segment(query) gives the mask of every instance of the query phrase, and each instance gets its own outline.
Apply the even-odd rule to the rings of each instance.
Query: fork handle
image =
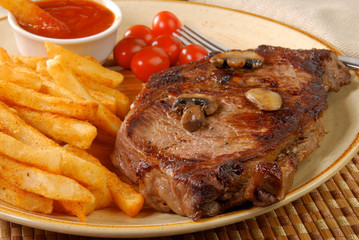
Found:
[[[338,59],[342,62],[347,66],[354,69],[359,69],[359,60],[358,58],[350,57],[346,56],[338,55]]]

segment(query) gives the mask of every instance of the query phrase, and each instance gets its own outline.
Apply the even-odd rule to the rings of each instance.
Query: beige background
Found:
[[[355,57],[359,57],[359,0],[254,0],[190,0],[196,2],[200,2],[227,7],[242,10],[275,19],[310,33],[330,43],[340,50],[346,55]]]

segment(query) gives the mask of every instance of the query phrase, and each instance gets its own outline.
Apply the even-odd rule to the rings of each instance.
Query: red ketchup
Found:
[[[104,6],[92,1],[80,0],[50,0],[48,1],[38,1],[36,4],[54,17],[63,22],[68,26],[70,31],[66,32],[67,31],[51,31],[51,29],[45,29],[31,27],[25,24],[19,23],[22,28],[34,34],[50,38],[71,39],[91,36],[102,32],[111,26],[115,19],[114,13]]]

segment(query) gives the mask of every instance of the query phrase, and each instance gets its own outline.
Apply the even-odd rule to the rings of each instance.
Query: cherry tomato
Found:
[[[151,45],[151,44],[155,37],[153,31],[148,27],[144,25],[134,25],[126,30],[124,34],[124,38],[130,37],[135,37],[143,39],[146,43],[147,45]]]
[[[117,43],[114,49],[113,54],[115,62],[120,66],[127,69],[130,69],[131,65],[131,61],[134,55],[143,48],[147,46],[144,40],[139,38],[132,37],[128,37],[121,40]]]
[[[145,82],[147,82],[149,78],[152,74],[166,69],[170,67],[170,60],[166,52],[162,49],[156,46],[147,46],[139,51],[133,58],[131,62],[131,69],[135,76]]]
[[[159,36],[152,42],[152,46],[157,46],[163,49],[168,55],[170,59],[171,65],[175,65],[178,61],[179,56],[181,49],[181,45],[182,47],[181,41],[176,37],[171,34],[167,34]]]
[[[179,56],[179,62],[181,65],[184,64],[198,60],[204,58],[208,53],[208,52],[203,46],[195,44],[191,44],[191,45],[186,46],[183,48],[182,49]]]
[[[181,23],[179,19],[172,13],[168,11],[162,11],[158,13],[157,13],[154,18],[152,22],[152,29],[155,36],[158,36],[166,34],[171,34],[181,27]]]

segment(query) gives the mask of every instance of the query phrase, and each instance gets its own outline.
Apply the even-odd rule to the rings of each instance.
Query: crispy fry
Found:
[[[16,63],[20,63],[25,65],[31,68],[36,71],[39,64],[40,63],[44,63],[46,64],[47,57],[43,56],[15,56],[11,59]]]
[[[14,106],[14,109],[16,109],[20,117],[26,121],[29,124],[44,134],[56,140],[72,144],[73,145],[82,149],[88,149],[91,145],[97,134],[97,128],[85,121],[80,120],[46,112],[42,112],[22,107]]]
[[[19,140],[24,143],[32,146],[43,147],[48,147],[50,146],[55,147],[59,146],[52,140],[44,135],[36,129],[29,125],[17,115],[16,111],[7,106],[6,104],[0,101],[0,126],[2,131]]]
[[[69,63],[74,71],[78,74],[84,75],[90,79],[97,81],[110,87],[116,87],[123,82],[123,75],[117,72],[111,70],[104,67],[99,63],[94,61],[94,60],[83,57],[80,56],[58,45],[49,42],[45,42],[45,46],[47,53],[50,58],[54,58],[58,55],[63,56]]]
[[[10,56],[5,49],[0,47],[0,63],[3,64],[9,62],[11,62],[12,61]]]
[[[40,30],[43,32],[47,32],[51,33],[55,32],[66,32],[70,30],[67,25],[56,18],[55,18],[50,14],[42,9],[37,5],[31,1],[25,0],[0,0],[0,5],[9,11],[21,22],[25,24],[30,28],[37,32]]]
[[[105,107],[110,110],[111,113],[116,114],[116,100],[114,97],[98,91],[89,89],[89,93],[93,99],[94,99],[104,106]]]
[[[60,85],[66,88],[70,89],[78,95],[85,99],[89,101],[96,101],[89,93],[82,83],[72,71],[71,72],[70,66],[65,60],[63,56],[59,55],[53,59],[47,60],[48,71],[54,80]],[[102,130],[114,137],[116,137],[118,131],[122,122],[122,121],[107,108],[98,102],[98,109],[96,113],[93,117],[89,119],[93,124]]]
[[[65,98],[75,100],[83,100],[83,98],[82,98],[66,88],[63,87],[57,84],[48,76],[49,77],[45,76],[42,75],[41,78],[43,82],[42,83],[42,87],[39,92],[45,94],[56,97]]]
[[[91,90],[95,90],[114,97],[116,101],[116,115],[120,117],[123,120],[128,112],[130,108],[130,101],[128,97],[120,91],[114,88],[111,88],[99,83],[94,81],[90,79],[82,79],[83,83],[85,84],[87,88]]]
[[[26,72],[21,71],[17,71],[13,66],[4,64],[0,66],[0,79],[8,81],[14,83],[23,87],[31,89],[39,92],[42,86],[42,82],[39,76]]]
[[[93,203],[89,203],[72,201],[58,201],[56,202],[57,208],[56,210],[64,212],[68,214],[73,215],[79,218],[80,221],[85,222],[86,220],[86,216],[95,210],[111,206],[113,203],[112,197],[110,192],[109,192],[108,188],[102,188],[104,189],[99,189],[91,190],[91,192],[94,196],[95,197],[95,201]],[[61,208],[61,210],[58,209]]]
[[[52,169],[53,172],[67,176],[77,180],[83,184],[101,188],[105,183],[105,173],[103,169],[80,158],[62,148],[52,140],[48,138],[36,129],[25,123],[18,115],[2,102],[0,102],[0,124],[1,130],[25,144],[36,147],[42,147],[54,149],[60,152],[62,156],[61,164],[57,164],[53,163]],[[52,164],[51,160],[48,164]]]
[[[71,215],[76,216],[81,222],[85,222],[86,220],[86,208],[87,204],[82,202],[74,201],[69,201],[63,200],[61,201],[56,201],[55,210],[56,211],[65,213]],[[94,204],[89,204],[92,206],[96,205],[93,203]]]
[[[143,196],[139,193],[131,186],[125,183],[119,179],[115,173],[108,171],[107,174],[107,183],[115,203],[121,210],[131,217],[135,217],[142,208],[145,200]]]
[[[59,148],[62,154],[63,160],[61,172],[64,175],[74,179],[85,185],[90,186],[97,188],[103,188],[106,183],[106,177],[104,169],[101,168],[92,163],[89,162],[69,152],[62,148]]]
[[[106,184],[105,173],[103,169],[70,153],[59,147],[40,148],[27,145],[10,136],[0,132],[0,153],[10,157],[18,161],[37,168],[48,171],[52,173],[64,175],[80,182],[86,185],[90,185],[95,187],[102,188]]]
[[[0,133],[0,153],[7,156],[29,165],[37,167],[41,169],[46,170],[52,172],[57,172],[61,169],[62,155],[59,151],[54,148],[42,148],[30,146],[23,143],[15,138],[1,132]],[[51,159],[51,161],[48,160]]]
[[[13,160],[6,156],[0,155],[0,176],[13,184],[26,191],[32,192],[51,199],[62,200],[66,200],[86,202],[92,203],[95,199],[91,192],[75,181],[66,177],[46,172],[42,170],[22,164]]]
[[[0,79],[0,99],[8,104],[13,105],[25,106],[37,110],[42,111],[46,111],[80,119],[82,120],[91,119],[97,111],[98,107],[98,103],[93,101],[85,101],[87,100],[78,101],[56,97],[50,96],[45,94],[39,93],[33,90],[24,88],[20,86]]]
[[[53,200],[44,197],[30,192],[25,191],[9,183],[5,179],[0,178],[0,199],[10,204],[15,206],[29,211],[42,213],[45,214],[51,214],[53,210]]]
[[[143,206],[145,200],[143,196],[135,190],[132,186],[121,181],[119,177],[114,173],[105,168],[106,171],[107,185],[111,193],[113,199],[116,205],[124,212],[131,217],[136,216]],[[78,156],[91,162],[102,166],[99,160],[94,157],[83,150],[76,148],[72,146],[66,145],[65,148],[69,150]]]

